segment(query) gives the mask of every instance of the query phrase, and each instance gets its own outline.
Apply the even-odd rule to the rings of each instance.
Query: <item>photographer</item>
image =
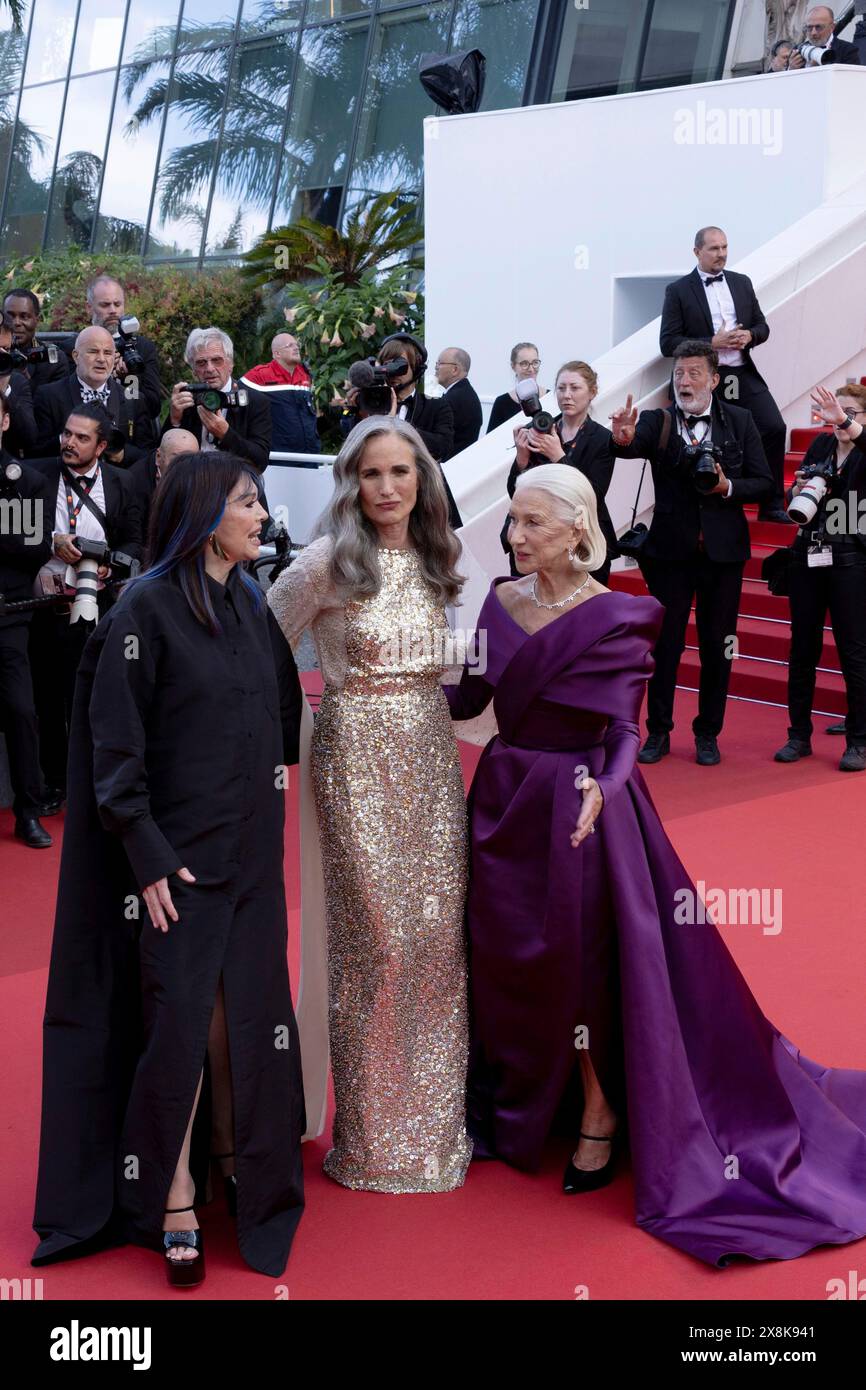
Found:
[[[36,335],[41,310],[38,298],[31,290],[20,288],[13,288],[6,293],[3,302],[3,318],[12,328],[15,346],[23,352],[30,354],[44,354],[44,359],[30,363],[23,369],[23,373],[28,379],[33,397],[44,386],[58,380],[64,379],[69,375],[70,365],[69,359],[61,349],[56,351],[55,360],[50,360],[50,345],[40,343]]]
[[[28,648],[31,613],[0,613],[0,727],[5,733],[13,795],[16,837],[32,848],[49,847],[53,840],[40,823],[39,816],[56,812],[60,804],[45,805],[39,765],[37,723]],[[4,508],[4,523],[0,528],[0,593],[9,604],[30,598],[35,574],[50,556],[53,495],[47,479],[31,465],[21,464],[5,449],[5,430],[9,421],[8,411],[0,405],[0,500]]]
[[[817,6],[807,13],[804,28],[804,43],[795,46],[788,61],[788,68],[794,70],[810,66],[816,66],[837,63],[859,65],[860,61],[859,50],[855,44],[842,40],[834,35],[835,16],[831,7]]]
[[[398,332],[387,337],[380,348],[375,363],[355,363],[350,369],[345,411],[341,420],[341,431],[347,435],[358,421],[374,414],[391,414],[407,420],[417,431],[434,459],[439,463],[451,457],[454,450],[454,423],[451,408],[445,398],[428,398],[415,389],[423,376],[427,361],[427,351],[419,341],[408,333]],[[443,471],[442,475],[449,506],[449,525],[455,530],[463,524],[448,483]]]
[[[155,344],[139,333],[137,317],[126,315],[124,286],[109,276],[100,275],[87,286],[86,297],[91,313],[91,325],[105,328],[112,336],[115,347],[113,371],[118,382],[127,390],[134,384],[150,417],[159,418],[164,392],[160,378]]]
[[[713,397],[719,378],[717,353],[706,342],[685,340],[674,351],[674,403],[667,408],[642,412],[639,419],[631,399],[611,416],[611,453],[617,457],[649,459],[655,487],[655,506],[651,525],[640,550],[639,564],[651,594],[665,606],[664,623],[654,652],[655,668],[648,687],[648,737],[637,759],[643,763],[656,762],[670,751],[675,684],[692,603],[695,599],[701,670],[698,713],[693,722],[697,763],[708,766],[720,762],[717,738],[723,724],[731,664],[730,641],[735,636],[744,565],[750,554],[749,530],[742,504],[762,500],[772,489],[772,477],[751,412]]]
[[[192,370],[194,383],[180,382],[173,387],[169,415],[163,427],[163,433],[172,428],[182,428],[193,433],[202,451],[218,450],[248,459],[261,474],[268,466],[272,433],[270,407],[267,397],[239,385],[232,375],[234,354],[231,338],[218,327],[194,328],[188,336],[184,357]],[[202,403],[202,398],[210,400],[213,410]],[[219,403],[216,396],[226,398]]]
[[[39,570],[33,590],[36,597],[56,595],[68,601],[34,613],[30,649],[39,726],[40,756],[50,798],[63,794],[66,780],[67,728],[71,715],[75,675],[86,642],[96,622],[73,618],[70,604],[76,592],[67,571],[83,558],[76,539],[94,542],[140,561],[143,545],[140,499],[125,471],[105,462],[112,423],[95,401],[78,407],[63,424],[60,457],[34,461],[34,465],[49,482],[53,523],[52,556]],[[113,602],[114,594],[104,583],[113,577],[110,565],[99,565],[97,607],[100,617]]]
[[[73,352],[76,371],[63,379],[45,386],[40,390],[35,403],[37,442],[35,452],[41,457],[56,456],[61,433],[71,412],[93,402],[101,406],[110,419],[113,429],[106,453],[107,460],[121,467],[128,467],[156,445],[154,423],[141,396],[129,396],[112,374],[115,351],[110,333],[103,327],[89,327],[78,334]]]
[[[866,431],[866,387],[849,383],[832,392],[818,386],[811,397],[824,422],[833,426],[833,434],[822,433],[813,440],[797,473],[790,493],[796,518],[801,523],[792,546],[788,575],[791,627],[788,682],[789,721],[788,742],[774,754],[777,762],[794,762],[811,753],[812,710],[817,668],[822,653],[826,615],[828,610],[847,692],[846,748],[838,767],[844,771],[866,771]]]
[[[610,431],[590,417],[591,404],[598,391],[598,376],[585,361],[570,361],[561,366],[555,378],[555,391],[562,415],[549,428],[541,432],[531,424],[514,427],[516,456],[507,480],[508,496],[513,497],[518,477],[525,469],[549,462],[562,462],[574,467],[588,478],[596,495],[598,522],[607,545],[607,557],[603,565],[591,574],[601,584],[607,584],[612,560],[619,555],[615,531],[605,501],[613,474],[614,462],[610,449]],[[501,537],[504,548],[509,555],[512,575],[519,575],[506,534],[507,522]],[[544,414],[538,407],[536,418]]]
[[[9,423],[3,439],[3,447],[10,454],[19,459],[30,456],[34,452],[36,440],[36,430],[31,389],[23,366],[13,359],[22,355],[15,350],[12,327],[4,315],[0,320],[0,395],[8,413]]]

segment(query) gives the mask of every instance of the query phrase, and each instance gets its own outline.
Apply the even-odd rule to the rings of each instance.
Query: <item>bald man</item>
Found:
[[[145,531],[148,524],[153,498],[159,483],[174,459],[181,454],[199,452],[199,442],[190,431],[180,428],[171,428],[163,435],[157,447],[135,463],[129,471],[130,481],[141,500]]]
[[[435,365],[435,377],[447,397],[454,420],[454,442],[451,458],[477,441],[482,425],[482,407],[478,396],[468,379],[471,363],[469,353],[458,347],[448,347],[440,353]]]
[[[789,69],[838,63],[852,65],[860,65],[859,50],[855,44],[836,38],[833,33],[835,18],[833,10],[827,6],[815,6],[807,12],[804,27],[804,41],[817,49],[807,64],[802,54],[795,50],[790,56],[788,64]]]
[[[271,406],[272,435],[271,450],[317,455],[322,451],[317,429],[317,417],[312,392],[312,377],[302,361],[299,343],[290,332],[276,334],[271,343],[271,362],[253,367],[241,380],[243,385],[266,396]],[[315,460],[310,460],[308,466],[317,467]]]
[[[104,409],[114,428],[105,456],[107,461],[121,467],[128,467],[157,445],[155,429],[144,400],[133,388],[124,388],[114,376],[115,348],[111,333],[101,326],[91,326],[78,333],[72,355],[75,369],[67,378],[44,386],[37,394],[34,411],[36,423],[37,441],[32,455],[36,457],[49,457],[58,455],[60,434],[70,413],[83,404],[96,403]]]

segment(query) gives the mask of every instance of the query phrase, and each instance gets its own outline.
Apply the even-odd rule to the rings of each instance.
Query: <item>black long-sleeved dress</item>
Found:
[[[235,568],[224,586],[207,579],[222,634],[214,636],[196,619],[177,582],[168,576],[140,583],[124,593],[87,643],[78,676],[71,739],[68,804],[45,1016],[41,1147],[34,1226],[41,1238],[33,1263],[42,1263],[128,1240],[160,1249],[163,1213],[202,1069],[206,1065],[208,1030],[221,974],[223,979],[233,1092],[240,1253],[255,1270],[280,1276],[303,1208],[301,1141],[304,1113],[299,1046],[289,986],[283,856],[285,765],[297,761],[301,695],[293,656],[266,604],[257,610]],[[179,919],[166,933],[153,929],[139,891],[166,875]],[[204,1085],[193,1132],[190,1166],[199,1192],[206,1174],[209,1142],[209,1084]],[[174,875],[185,865],[197,880],[188,885]]]

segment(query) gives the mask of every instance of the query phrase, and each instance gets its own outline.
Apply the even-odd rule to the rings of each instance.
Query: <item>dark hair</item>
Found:
[[[770,57],[775,57],[777,56],[781,48],[787,46],[793,49],[795,45],[793,40],[788,38],[780,38],[772,45]]]
[[[422,359],[417,349],[412,342],[391,338],[381,346],[376,361],[385,362],[393,360],[401,356],[405,357],[414,375],[418,372]]]
[[[73,416],[95,421],[97,425],[97,437],[100,442],[109,443],[111,432],[115,427],[113,421],[103,407],[96,402],[82,403],[68,411],[66,421]]]
[[[705,340],[693,340],[685,339],[678,345],[673,354],[674,361],[686,357],[703,357],[708,361],[713,372],[718,371],[719,361],[717,351]]]
[[[147,568],[127,585],[126,589],[168,575],[179,584],[196,619],[215,636],[222,631],[213,608],[206,579],[204,547],[222,519],[229,495],[243,477],[260,493],[260,479],[246,459],[221,451],[178,454],[157,487],[150,517],[147,546]],[[239,577],[257,611],[264,605],[264,596],[260,587],[246,571],[240,568]]]
[[[31,290],[23,288],[12,288],[6,292],[3,298],[3,303],[4,307],[9,298],[13,297],[18,298],[23,298],[29,300],[37,316],[41,315],[41,306],[37,296]]]

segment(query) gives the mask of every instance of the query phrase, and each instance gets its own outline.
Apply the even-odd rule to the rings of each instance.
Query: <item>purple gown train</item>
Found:
[[[821,1244],[844,1244],[866,1235],[866,1072],[824,1067],[808,1059],[764,1017],[714,924],[680,926],[675,919],[678,891],[698,892],[667,837],[635,759],[639,741],[637,721],[663,611],[657,600],[613,592],[590,599],[530,636],[514,621],[497,596],[492,585],[477,623],[487,634],[487,669],[483,677],[467,665],[459,685],[445,688],[454,719],[474,718],[493,698],[499,732],[482,753],[470,794],[472,862],[468,906],[473,1030],[470,1112],[478,1156],[497,1156],[523,1169],[537,1168],[558,1107],[575,1076],[575,1028],[586,1024],[595,1072],[629,1131],[638,1223],[642,1228],[710,1264],[724,1265],[731,1256],[789,1259]],[[605,799],[594,833],[574,850],[569,841],[582,801],[575,769],[583,765],[597,778]]]

